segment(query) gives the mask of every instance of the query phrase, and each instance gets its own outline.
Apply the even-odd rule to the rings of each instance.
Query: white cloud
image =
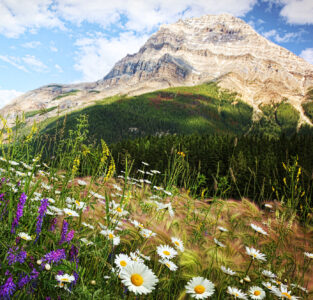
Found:
[[[5,105],[9,104],[10,101],[15,98],[19,96],[24,93],[14,90],[1,90],[0,88],[0,109],[4,107]]]
[[[25,71],[23,72],[28,72],[28,71],[24,66],[20,64],[20,60],[21,61],[19,57],[10,56],[6,55],[0,55],[0,60],[1,60],[15,67],[20,70]]]
[[[85,21],[92,23],[96,23],[106,27],[119,21],[121,27],[125,22],[126,30],[145,31],[149,31],[161,24],[174,22],[181,17],[195,17],[207,14],[212,14],[229,13],[238,16],[242,16],[252,9],[258,0],[237,0],[235,5],[230,5],[230,0],[222,0],[218,1],[212,0],[199,0],[196,2],[193,0],[118,0],[111,1],[95,0],[90,1],[80,0],[57,0],[56,9],[61,16],[66,20],[79,24]],[[122,15],[125,19],[120,19]]]
[[[311,0],[283,0],[284,7],[282,9],[280,13],[280,15],[286,18],[289,23],[296,24],[313,24],[313,1]]]
[[[281,7],[280,14],[281,16],[285,18],[288,23],[301,25],[306,24],[313,24],[313,1],[311,0],[262,0],[267,3],[268,1],[270,10],[274,4],[275,5]]]
[[[29,67],[37,72],[43,72],[43,71],[47,70],[48,67],[44,64],[38,59],[35,56],[31,55],[28,54],[22,58],[22,61],[28,65]]]
[[[62,67],[60,65],[56,64],[55,63],[55,67],[58,71],[58,72],[62,73],[63,71]]]
[[[106,75],[117,61],[125,56],[125,55],[137,52],[147,39],[148,35],[137,36],[130,32],[125,32],[116,38],[96,37],[85,38],[77,40],[75,44],[79,49],[76,54],[76,63],[73,68],[83,73],[82,81],[94,81],[100,79]]]
[[[63,24],[57,16],[51,5],[53,4],[54,0],[29,0],[25,1],[7,0],[0,0],[0,33],[8,37],[12,38],[16,38],[27,30],[35,31],[39,28],[43,27],[48,28],[64,28]]]
[[[293,41],[300,38],[302,36],[303,32],[304,31],[295,32],[291,32],[281,35],[277,32],[278,31],[274,29],[263,33],[262,34],[263,36],[267,38],[271,38],[275,41],[279,43],[285,43]]]
[[[42,44],[41,43],[40,41],[32,41],[30,42],[29,42],[22,44],[22,47],[27,48],[31,48],[33,49],[38,47]]]
[[[39,28],[56,28],[65,29],[64,21],[73,23],[79,25],[83,22],[86,22],[98,24],[105,28],[117,24],[127,30],[146,31],[150,31],[161,24],[174,22],[181,17],[195,17],[207,14],[213,14],[228,13],[238,16],[242,16],[252,9],[258,0],[237,0],[235,5],[230,5],[230,0],[222,0],[218,1],[212,0],[179,0],[116,0],[112,1],[94,0],[87,1],[83,0],[29,0],[25,1],[9,0],[0,0],[0,33],[8,37],[15,38],[27,31],[35,34]]]
[[[308,48],[304,50],[300,53],[300,55],[299,56],[306,60],[308,62],[312,64],[313,66],[313,48]]]

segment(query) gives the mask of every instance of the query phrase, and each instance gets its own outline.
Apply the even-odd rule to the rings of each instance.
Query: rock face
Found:
[[[129,55],[117,62],[111,71],[102,79],[94,83],[87,83],[75,85],[50,85],[27,93],[16,99],[9,105],[3,109],[0,113],[13,116],[19,111],[26,111],[59,106],[59,110],[53,109],[48,115],[55,115],[57,111],[67,111],[93,104],[95,100],[116,94],[138,94],[172,86],[194,85],[209,81],[215,81],[221,87],[238,93],[241,99],[252,105],[257,116],[259,105],[282,101],[285,97],[300,113],[300,121],[310,123],[304,114],[301,105],[309,88],[313,87],[313,66],[289,51],[269,41],[257,33],[246,22],[227,14],[221,15],[207,15],[200,18],[193,18],[179,21],[173,24],[161,26],[158,32],[152,35],[136,54]]]

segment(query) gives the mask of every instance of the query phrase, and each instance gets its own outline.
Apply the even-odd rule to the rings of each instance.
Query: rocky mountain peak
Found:
[[[96,100],[116,94],[138,94],[172,86],[194,85],[210,81],[216,81],[220,87],[239,93],[240,98],[252,105],[257,116],[260,105],[275,102],[279,102],[287,98],[289,102],[300,112],[301,122],[311,123],[303,113],[301,104],[305,99],[305,95],[308,89],[313,87],[313,66],[289,51],[271,42],[260,35],[249,25],[242,20],[227,14],[220,15],[207,15],[197,18],[181,20],[173,24],[162,25],[159,30],[150,37],[137,53],[129,55],[118,61],[109,73],[102,79],[94,83],[90,83],[74,85],[58,85],[58,88],[44,87],[26,94],[17,99],[9,106],[1,111],[7,115],[14,111],[36,109],[41,105],[46,107],[61,106],[63,111],[67,111],[92,104]]]

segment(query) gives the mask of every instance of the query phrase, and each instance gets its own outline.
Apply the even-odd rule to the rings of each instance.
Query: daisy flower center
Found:
[[[170,264],[168,263],[166,263],[166,265],[169,269],[170,268]]]
[[[286,296],[288,299],[292,299],[291,295],[290,294],[286,292],[282,292],[282,295]]]
[[[194,289],[195,293],[199,294],[203,294],[205,291],[205,287],[202,285],[198,285],[194,287]]]
[[[114,235],[110,233],[109,235],[109,239],[113,239],[114,237]]]
[[[62,282],[69,282],[69,279],[68,278],[64,278],[63,277]]]
[[[121,262],[120,260],[120,264],[123,268],[124,267],[128,264],[123,260]]]
[[[169,256],[170,254],[170,252],[166,250],[164,250],[163,253],[164,255]]]
[[[178,246],[180,246],[180,243],[177,241],[173,242]]]
[[[76,200],[75,203],[79,206],[80,206],[80,202]]]
[[[116,210],[120,213],[122,212],[122,210],[119,206]]]
[[[235,293],[235,297],[238,297],[240,295],[237,293]]]
[[[71,216],[73,214],[70,212],[68,212],[68,215]]]
[[[136,286],[140,286],[142,285],[144,281],[142,276],[138,274],[134,274],[131,276],[131,280],[132,284],[134,284]]]
[[[258,296],[262,293],[258,290],[256,290],[255,292],[254,290],[254,295],[257,296]]]

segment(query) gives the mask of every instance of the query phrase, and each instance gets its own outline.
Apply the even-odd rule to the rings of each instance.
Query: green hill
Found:
[[[84,114],[88,116],[90,139],[98,141],[102,138],[109,143],[113,143],[126,139],[131,139],[145,136],[171,134],[189,134],[193,133],[206,134],[225,134],[238,135],[261,132],[269,136],[277,136],[284,132],[289,135],[295,132],[299,116],[297,111],[288,103],[284,103],[273,106],[268,105],[261,108],[265,115],[257,122],[252,122],[253,108],[241,100],[236,94],[222,91],[213,82],[191,87],[178,87],[166,89],[131,97],[123,96],[116,96],[103,99],[95,105],[76,111],[66,116],[46,120],[41,126],[41,133],[53,136],[60,127],[65,126],[65,136],[76,124],[76,120],[79,115]]]

